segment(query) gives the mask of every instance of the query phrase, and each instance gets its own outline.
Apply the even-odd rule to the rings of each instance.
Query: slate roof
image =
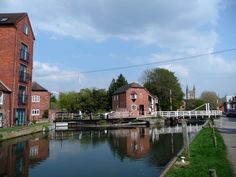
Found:
[[[20,21],[23,17],[27,15],[27,13],[0,13],[0,25],[14,25]]]
[[[34,81],[32,84],[32,91],[43,91],[48,92],[48,90],[41,86],[41,85]]]
[[[0,79],[0,91],[6,92],[10,93],[11,91]]]
[[[126,92],[129,88],[144,88],[144,87],[137,83],[133,82],[133,83],[128,84],[117,89],[114,93],[115,94],[113,95],[118,94]]]

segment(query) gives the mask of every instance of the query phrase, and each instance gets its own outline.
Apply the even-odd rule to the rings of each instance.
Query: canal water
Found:
[[[59,177],[106,177],[133,177],[158,177],[167,164],[179,151],[183,144],[183,138],[182,133],[172,133],[173,128],[163,130],[155,128],[124,128],[122,129],[98,130],[84,129],[69,131],[55,131],[45,134],[41,133],[5,141],[0,144],[0,176],[7,177],[50,177],[54,176]],[[198,128],[195,132],[190,133],[191,137],[197,132]]]

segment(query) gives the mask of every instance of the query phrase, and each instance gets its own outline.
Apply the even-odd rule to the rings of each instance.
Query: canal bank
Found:
[[[10,139],[11,139],[27,135],[33,134],[38,132],[47,131],[49,130],[50,124],[49,122],[41,122],[43,123],[38,123],[26,126],[17,126],[8,128],[0,129],[0,142],[3,141]]]
[[[224,143],[224,141],[218,130],[215,130],[215,134],[217,143],[217,147],[214,146],[214,142],[212,136],[212,129],[208,127],[204,127],[200,132],[195,138],[190,145],[190,158],[187,158],[187,161],[189,161],[189,165],[185,165],[181,166],[177,163],[174,163],[172,167],[170,169],[165,176],[166,177],[180,177],[178,176],[187,177],[189,176],[194,177],[205,176],[209,176],[209,172],[210,168],[215,170],[218,177],[233,177],[234,175],[232,166],[227,157],[227,149]],[[179,157],[178,160],[180,161]]]

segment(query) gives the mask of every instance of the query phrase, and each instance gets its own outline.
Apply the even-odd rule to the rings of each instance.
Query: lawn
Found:
[[[209,169],[215,169],[217,174],[217,177],[234,177],[232,165],[231,164],[227,158],[227,150],[222,137],[217,129],[215,132],[217,140],[217,147],[214,147],[211,128],[203,128],[201,131],[193,141],[190,146],[190,165],[183,167],[176,166],[176,165],[172,166],[165,176],[166,177],[209,177]]]

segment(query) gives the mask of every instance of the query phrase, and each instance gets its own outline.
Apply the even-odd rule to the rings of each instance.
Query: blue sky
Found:
[[[236,48],[236,25],[235,21],[236,17],[236,3],[232,0],[180,0],[176,1],[166,0],[118,0],[48,0],[44,2],[40,0],[21,1],[19,0],[0,0],[0,12],[27,12],[30,18],[36,39],[34,49],[34,60],[33,79],[48,89],[53,92],[76,90],[77,91],[82,88],[108,88],[112,78],[116,78],[121,73],[127,78],[128,82],[139,82],[144,70],[159,67],[167,68],[175,73],[179,80],[184,91],[187,84],[190,88],[195,84],[198,96],[205,90],[216,91],[220,96],[236,94],[236,51],[217,55],[209,55],[195,59],[160,65],[154,65],[114,71],[84,74],[83,71],[102,69],[160,61],[201,54],[231,48]]]

